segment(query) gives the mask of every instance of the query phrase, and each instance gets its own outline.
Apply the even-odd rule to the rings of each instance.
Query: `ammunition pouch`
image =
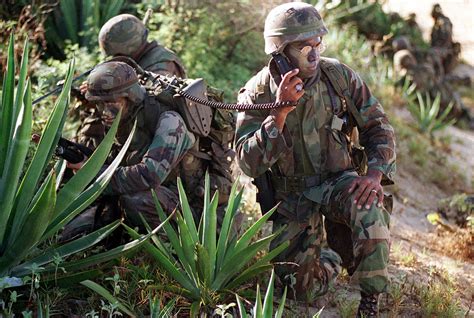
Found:
[[[257,202],[260,204],[262,215],[263,215],[273,208],[276,204],[275,195],[275,190],[273,187],[271,178],[271,171],[267,170],[265,173],[253,179],[253,184],[256,186],[258,191],[256,195]],[[277,215],[274,213],[270,219],[272,219]]]
[[[360,146],[357,146],[351,143],[350,150],[350,155],[353,166],[356,171],[360,176],[365,175],[366,175],[368,166],[368,160],[366,152],[364,151],[364,147]]]
[[[178,104],[179,112],[183,117],[189,129],[194,133],[202,137],[208,136],[210,132],[213,115],[213,111],[210,107],[176,96],[177,98],[181,98],[185,100],[184,102]],[[183,89],[184,92],[196,97],[207,100],[206,92],[207,88],[206,84],[203,79],[195,79]]]

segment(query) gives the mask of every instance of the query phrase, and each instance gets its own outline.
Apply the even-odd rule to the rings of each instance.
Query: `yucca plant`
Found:
[[[419,130],[424,133],[428,133],[431,137],[435,131],[444,129],[449,126],[454,124],[457,120],[453,118],[449,120],[447,118],[453,107],[454,103],[451,101],[440,115],[440,106],[441,96],[438,92],[433,102],[428,92],[424,98],[421,93],[416,90],[414,85],[409,85],[408,81],[406,80],[403,87],[403,92],[408,104],[407,105],[408,109],[417,122]]]
[[[252,263],[258,252],[267,248],[271,240],[277,236],[280,232],[275,233],[255,241],[251,240],[275,211],[276,206],[257,221],[238,238],[232,229],[234,220],[242,199],[243,189],[237,193],[238,182],[234,183],[228,201],[219,235],[217,235],[217,217],[218,191],[211,197],[209,176],[206,172],[204,203],[201,220],[196,226],[187,197],[180,178],[177,183],[180,201],[180,210],[176,214],[176,228],[168,223],[163,228],[172,249],[158,236],[152,236],[153,244],[147,241],[144,246],[164,270],[168,274],[177,282],[178,286],[155,286],[158,288],[176,293],[189,299],[192,303],[190,311],[192,317],[196,316],[201,310],[201,306],[212,308],[230,292],[238,289],[245,282],[272,268],[270,261],[288,246],[288,242],[280,245],[256,261]],[[166,216],[154,194],[155,202],[160,219],[164,220]],[[138,237],[138,233],[131,228],[127,228],[129,233],[133,237]]]
[[[236,298],[241,318],[271,318],[273,315],[274,291],[274,276],[275,274],[273,270],[270,279],[265,296],[263,304],[262,303],[260,288],[257,284],[257,291],[256,295],[255,304],[252,311],[252,315],[248,315],[246,311],[245,307],[240,297],[236,294]],[[286,299],[287,290],[285,286],[284,292],[277,310],[274,316],[275,318],[279,318],[283,317],[283,312]]]
[[[63,89],[45,126],[40,141],[28,168],[24,169],[25,161],[31,138],[32,116],[31,85],[27,76],[28,66],[28,44],[25,44],[18,80],[15,88],[14,40],[12,34],[8,49],[8,65],[3,82],[2,101],[0,109],[0,251],[0,278],[11,275],[21,277],[30,273],[32,266],[38,271],[53,271],[58,268],[53,261],[83,250],[97,243],[119,226],[118,221],[79,239],[60,246],[46,244],[62,227],[96,199],[107,185],[115,169],[119,164],[131,141],[132,133],[118,156],[100,176],[96,177],[110,151],[119,122],[118,117],[101,144],[80,170],[65,184],[59,188],[64,163],[56,166],[58,173],[53,169],[46,173],[65,121],[74,69],[74,60],[70,62]],[[62,269],[73,271],[80,268],[116,257],[120,253],[131,249],[144,241],[146,236],[119,248],[73,262],[61,264]]]

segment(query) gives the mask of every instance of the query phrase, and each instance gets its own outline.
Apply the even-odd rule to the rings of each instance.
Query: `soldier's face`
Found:
[[[128,103],[126,97],[120,97],[112,101],[103,101],[97,102],[97,108],[101,115],[102,122],[105,126],[110,127],[117,116],[121,108],[122,110],[122,117],[121,121],[127,118],[128,112]]]
[[[299,72],[298,76],[302,78],[310,78],[316,75],[318,69],[320,58],[320,54],[322,47],[322,41],[321,37],[314,37],[307,40],[290,43],[284,50],[286,55],[290,60],[290,61],[295,67],[299,68]]]

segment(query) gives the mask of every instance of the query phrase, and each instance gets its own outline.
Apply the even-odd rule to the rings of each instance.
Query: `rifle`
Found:
[[[58,144],[55,151],[55,154],[60,157],[73,164],[81,162],[93,154],[93,150],[87,147],[77,143],[73,142],[62,137],[59,138]],[[38,134],[33,134],[32,139],[35,143],[39,143],[40,137]]]
[[[36,99],[32,102],[32,105],[34,105],[38,103],[44,99],[54,94],[55,94],[59,93],[62,89],[64,85],[65,84],[60,84],[54,89],[48,92],[42,96]],[[89,75],[93,68],[92,68],[88,70],[74,78],[73,77],[72,83],[73,83],[82,78]],[[77,92],[78,91],[74,92],[77,93]]]

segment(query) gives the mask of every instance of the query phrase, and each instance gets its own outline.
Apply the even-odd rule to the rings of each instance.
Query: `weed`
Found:
[[[408,252],[400,257],[399,259],[399,263],[404,266],[409,267],[413,267],[418,263],[417,258],[415,254],[411,252]]]
[[[451,283],[440,282],[432,280],[428,285],[424,285],[416,289],[418,294],[421,312],[424,317],[458,317],[463,313],[459,300],[455,298],[455,294],[457,291]]]
[[[356,313],[358,305],[358,301],[356,299],[352,299],[346,296],[348,296],[348,295],[346,291],[343,292],[336,296],[335,300],[337,309],[339,314],[341,318],[345,318],[354,317]]]
[[[404,281],[403,283],[392,282],[391,286],[390,284],[390,289],[388,293],[389,296],[391,301],[390,312],[390,317],[398,317],[401,308],[404,303],[405,299],[406,290]]]

